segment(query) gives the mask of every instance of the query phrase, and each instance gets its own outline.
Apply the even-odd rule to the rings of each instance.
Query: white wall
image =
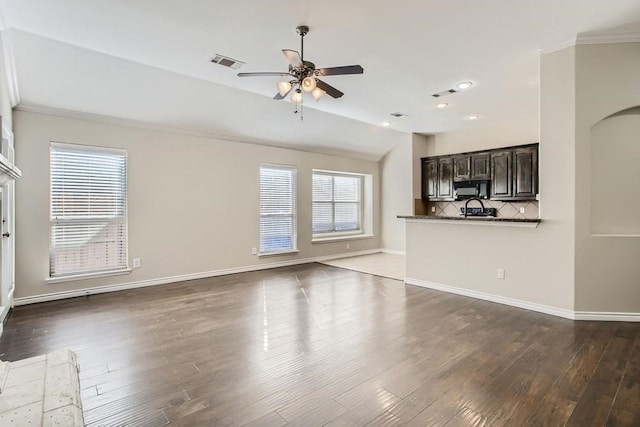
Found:
[[[17,185],[17,262],[16,297],[21,298],[59,292],[155,279],[334,254],[373,249],[380,247],[380,195],[379,162],[369,161],[233,142],[30,112],[16,111],[14,117],[17,159],[24,175]],[[127,149],[129,165],[129,258],[140,257],[143,265],[128,275],[53,284],[47,284],[49,252],[49,141],[66,142]],[[346,242],[311,244],[311,172],[312,168],[372,174],[374,187],[374,238],[350,241],[350,250],[346,250]],[[259,166],[261,162],[296,165],[298,170],[298,235],[299,255],[260,258],[251,254],[251,249],[259,244]]]
[[[541,65],[541,103],[540,134],[531,131],[527,134],[517,130],[517,123],[508,129],[481,129],[477,133],[469,132],[435,136],[435,154],[443,154],[540,141],[540,200],[542,223],[536,228],[523,228],[426,222],[411,222],[407,224],[407,281],[445,285],[469,291],[523,301],[569,312],[574,309],[574,143],[574,53],[572,48],[544,56]],[[497,279],[497,268],[506,269],[505,281]]]
[[[640,108],[627,110],[625,114],[620,114],[604,119],[592,127],[590,142],[590,153],[591,163],[590,167],[591,185],[590,205],[591,219],[591,234],[610,234],[632,236],[640,236],[640,197],[634,197],[635,186],[640,182],[640,144],[637,139],[640,134]],[[635,193],[640,196],[640,191]]]
[[[384,249],[405,252],[405,237],[404,220],[398,219],[396,215],[413,215],[412,182],[412,144],[411,137],[408,133],[406,141],[399,144],[384,157],[381,162],[381,187],[382,199],[381,210],[382,232],[381,244]]]
[[[591,199],[597,196],[598,188],[591,189],[593,170],[600,161],[592,153],[593,138],[599,138],[601,129],[625,119],[619,118],[606,123],[601,121],[618,112],[640,106],[640,87],[637,83],[640,72],[640,43],[619,43],[617,44],[585,45],[576,47],[576,243],[576,309],[582,311],[592,311],[640,313],[640,237],[600,236],[592,234],[591,206],[599,201]],[[611,188],[613,199],[617,203],[610,209],[629,209],[636,205],[640,196],[636,179],[629,188]],[[636,130],[627,140],[630,146],[620,154],[631,158],[619,161],[617,166],[623,168],[634,164],[637,170],[639,137]],[[617,123],[629,132],[634,132],[634,125]]]

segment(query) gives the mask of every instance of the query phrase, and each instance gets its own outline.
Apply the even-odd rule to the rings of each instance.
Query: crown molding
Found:
[[[540,49],[540,52],[543,54],[551,53],[576,45],[576,39],[575,37],[552,45],[550,45],[544,48]]]
[[[625,32],[623,33],[581,34],[580,34],[575,37],[540,49],[540,52],[544,54],[551,53],[573,46],[584,45],[603,44],[640,42],[640,32]]]
[[[1,43],[5,69],[9,99],[12,107],[16,107],[20,102],[17,76],[14,53],[12,35],[10,31],[3,31],[1,37]]]
[[[576,45],[606,44],[615,43],[627,43],[640,42],[640,32],[623,32],[625,33],[581,34],[576,37]]]

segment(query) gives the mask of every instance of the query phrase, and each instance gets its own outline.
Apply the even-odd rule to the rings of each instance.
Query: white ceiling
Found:
[[[4,31],[2,39],[12,45],[20,100],[24,105],[44,106],[116,117],[235,138],[378,159],[411,132],[432,134],[463,130],[474,126],[503,127],[517,123],[534,134],[538,126],[538,51],[573,42],[579,33],[640,31],[640,2],[636,0],[540,0],[533,2],[506,0],[404,0],[388,1],[288,0],[135,0],[0,0]],[[236,71],[208,62],[216,52],[246,62],[240,71],[285,71],[287,66],[281,48],[300,49],[295,26],[306,23],[311,29],[305,40],[305,58],[320,67],[359,64],[364,67],[364,75],[324,77],[325,81],[346,93],[340,100],[325,97],[317,103],[310,97],[305,98],[304,122],[292,113],[295,106],[287,101],[273,101],[278,77],[237,78]],[[474,81],[474,88],[442,98],[450,107],[439,111],[431,94],[449,89],[462,80]],[[403,119],[395,119],[388,114],[398,111],[409,115]],[[465,119],[472,114],[481,114],[481,120]],[[383,121],[391,122],[391,128],[380,127]]]

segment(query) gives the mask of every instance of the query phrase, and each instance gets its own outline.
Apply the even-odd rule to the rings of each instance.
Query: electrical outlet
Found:
[[[523,214],[525,213],[525,207],[520,207],[519,210],[520,213]]]
[[[346,245],[346,249],[350,249],[350,245],[348,242]]]
[[[257,255],[257,248],[255,247],[253,247],[251,251],[252,255]]]
[[[500,279],[505,279],[505,270],[501,268],[497,270],[497,278]]]
[[[431,208],[431,212],[434,213],[436,210],[435,206],[432,206]]]
[[[141,266],[141,259],[139,258],[133,258],[133,268],[140,268]]]

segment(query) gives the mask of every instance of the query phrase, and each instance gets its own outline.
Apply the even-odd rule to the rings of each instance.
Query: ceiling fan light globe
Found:
[[[307,92],[312,92],[315,88],[316,90],[316,79],[313,77],[305,77],[302,82],[302,86],[303,90]]]
[[[325,91],[321,89],[316,87],[311,93],[315,100],[318,101],[319,101],[320,98],[325,95],[326,92]]]
[[[296,91],[292,94],[291,99],[292,102],[297,104],[302,102],[302,93],[300,89],[296,89]]]
[[[277,84],[279,94],[284,97],[290,90],[291,88],[291,83],[287,81],[282,81],[284,82],[279,82],[278,85]]]

